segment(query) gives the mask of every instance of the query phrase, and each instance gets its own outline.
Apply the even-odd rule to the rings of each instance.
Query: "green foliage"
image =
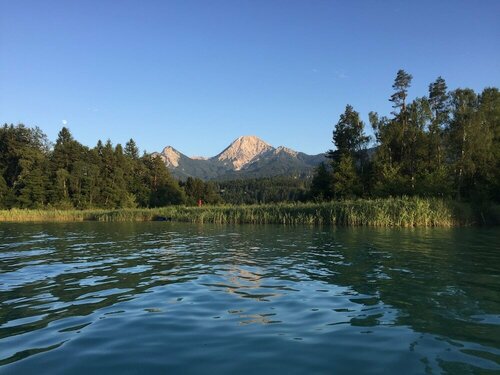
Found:
[[[0,211],[0,221],[82,221],[86,220],[105,221],[150,221],[162,216],[171,220],[196,223],[239,224],[245,223],[256,224],[311,225],[366,226],[391,227],[423,227],[469,225],[473,224],[474,220],[469,206],[446,200],[432,198],[404,197],[399,198],[347,200],[318,203],[285,203],[261,205],[229,206],[207,206],[199,207],[171,206],[162,208],[146,209],[98,210],[9,210]]]
[[[327,155],[333,160],[338,159],[343,155],[347,154],[353,157],[357,156],[361,152],[365,149],[369,139],[364,133],[364,123],[360,120],[359,113],[355,111],[351,105],[347,105],[343,114],[341,114],[340,118],[333,132],[333,142],[336,147],[336,150],[330,150]]]
[[[400,115],[406,113],[406,99],[408,94],[408,90],[411,85],[412,75],[401,69],[397,73],[395,80],[392,87],[395,91],[391,96],[390,100],[393,104],[393,108],[400,109],[400,112],[394,112],[395,115]]]
[[[168,205],[185,203],[186,199],[185,193],[180,187],[177,181],[172,178],[161,158],[158,156],[154,157],[149,157],[143,158],[148,172],[148,180],[151,193],[149,203],[150,207],[159,207]]]
[[[485,88],[479,98],[479,105],[480,121],[488,126],[489,137],[491,137],[491,144],[490,153],[488,157],[491,162],[484,169],[482,178],[484,179],[483,183],[487,189],[486,193],[488,198],[493,201],[500,202],[500,115],[500,91],[496,88]]]
[[[496,217],[493,202],[500,202],[500,94],[498,88],[486,88],[479,94],[468,88],[449,91],[443,78],[439,77],[429,85],[428,96],[409,99],[412,76],[403,70],[399,70],[393,84],[394,93],[390,97],[394,110],[391,115],[381,116],[375,112],[369,112],[369,120],[375,135],[375,148],[367,149],[368,141],[360,115],[348,104],[334,128],[332,138],[335,148],[326,154],[330,161],[318,165],[313,176],[297,174],[279,177],[212,182],[191,178],[180,184],[171,175],[161,158],[146,154],[139,156],[139,150],[134,140],[130,139],[124,147],[99,141],[94,148],[86,147],[74,139],[69,129],[62,128],[53,147],[39,128],[29,128],[23,125],[5,125],[0,128],[0,209],[86,209],[103,208],[108,209],[160,207],[175,205],[195,205],[201,199],[205,205],[215,205],[224,202],[234,204],[260,204],[314,200],[402,197],[435,197],[449,199],[466,200],[473,203],[476,214],[484,221],[489,217]],[[296,171],[298,167],[283,155],[277,155],[278,164],[268,163],[266,171],[275,172],[277,164],[284,174]],[[214,221],[223,216],[220,211],[214,211]],[[268,210],[263,213],[265,223],[269,214]]]
[[[250,179],[243,179],[217,182],[218,189],[224,202],[232,204],[258,204],[284,202],[292,202],[303,201],[307,199],[309,191],[309,180],[304,178],[288,177],[281,176],[279,177],[274,177]]]
[[[0,208],[36,208],[53,207],[61,209],[85,209],[99,207],[111,209],[156,206],[185,203],[185,196],[177,181],[173,180],[164,164],[161,160],[153,160],[148,154],[139,159],[137,146],[133,140],[128,141],[124,151],[120,144],[113,146],[109,139],[104,145],[100,140],[95,148],[89,149],[73,139],[69,129],[63,128],[59,133],[52,151],[46,137],[38,128],[31,129],[24,126],[4,125],[0,130]]]
[[[217,191],[217,185],[213,182],[205,182],[201,179],[197,178],[188,177],[185,183],[181,184],[186,194],[186,203],[189,205],[197,205],[201,199],[202,204],[217,204],[222,203],[222,199]]]
[[[332,160],[331,171],[323,166],[316,169],[311,191],[312,196],[319,199],[343,198],[353,196],[426,196],[465,199],[473,202],[478,207],[487,207],[489,202],[500,202],[500,96],[497,88],[487,88],[479,95],[470,89],[459,89],[449,92],[445,81],[441,76],[429,85],[429,97],[417,97],[409,102],[408,93],[413,76],[400,69],[393,84],[394,93],[390,99],[393,105],[392,117],[380,116],[375,112],[370,112],[369,119],[375,134],[376,146],[369,160],[360,158],[352,144],[364,144],[356,141],[363,133],[363,126],[357,113],[348,104],[333,133],[336,150],[326,153]],[[349,155],[353,160],[342,159],[342,155]],[[480,208],[479,212],[486,212],[488,208]],[[331,184],[326,188],[328,179]]]
[[[127,156],[132,159],[137,160],[139,157],[139,150],[134,140],[132,139],[130,139],[126,144],[124,152],[126,156]]]
[[[332,172],[323,161],[316,169],[312,180],[310,193],[313,198],[318,201],[325,200],[329,200],[333,197],[332,182]]]
[[[352,156],[348,154],[343,154],[333,167],[332,184],[332,188],[335,198],[350,198],[361,195],[362,190],[360,177],[356,169],[355,162]]]
[[[490,166],[494,161],[494,152],[493,148],[494,130],[481,113],[479,103],[479,98],[473,90],[469,89],[459,89],[451,92],[451,119],[447,128],[448,144],[448,157],[451,163],[452,174],[455,182],[457,199],[461,199],[464,196],[469,196],[479,193],[477,187],[478,183],[482,184],[488,179],[487,176]]]
[[[7,207],[8,195],[10,191],[4,178],[2,174],[0,174],[0,208],[4,208]]]
[[[369,137],[364,134],[364,123],[360,120],[359,113],[355,111],[351,105],[347,105],[344,112],[337,123],[333,132],[333,142],[337,149],[328,151],[327,156],[332,160],[329,168],[323,163],[316,169],[312,184],[311,193],[312,197],[317,200],[336,198],[337,199],[359,196],[364,194],[363,182],[367,177],[367,173],[369,169],[367,165],[367,153],[366,146],[369,141]]]

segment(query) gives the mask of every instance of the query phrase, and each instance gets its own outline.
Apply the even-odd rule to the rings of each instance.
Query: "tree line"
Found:
[[[66,127],[62,128],[55,143],[51,144],[45,134],[38,127],[30,128],[23,125],[5,125],[0,128],[0,208],[55,208],[64,209],[154,207],[179,204],[196,205],[200,200],[205,204],[231,203],[243,204],[330,200],[363,197],[415,196],[448,198],[478,202],[500,202],[500,94],[498,88],[486,88],[479,94],[470,89],[448,90],[445,80],[440,77],[430,84],[427,96],[418,97],[410,101],[407,97],[413,77],[403,70],[397,72],[393,86],[394,92],[389,99],[394,109],[387,117],[371,111],[368,118],[374,134],[373,140],[365,133],[365,126],[358,112],[349,104],[334,127],[332,141],[335,147],[326,153],[327,161],[317,167],[312,179],[282,176],[278,177],[227,181],[204,181],[191,177],[184,181],[178,181],[173,178],[159,155],[144,153],[140,155],[136,144],[132,138],[124,146],[100,141],[92,149],[76,141]],[[372,140],[376,145],[369,147]]]
[[[468,88],[449,91],[444,79],[440,77],[430,84],[427,96],[418,97],[411,101],[407,99],[413,76],[403,70],[398,70],[393,86],[394,92],[389,99],[392,103],[393,110],[389,116],[382,116],[375,112],[369,112],[369,121],[373,129],[375,146],[368,149],[370,139],[365,132],[365,126],[359,115],[351,105],[347,105],[334,128],[332,141],[336,148],[327,152],[328,162],[322,164],[316,169],[311,186],[311,195],[316,201],[360,197],[418,196],[442,197],[480,202],[500,202],[500,94],[498,88],[486,88],[479,94]]]
[[[135,141],[131,139],[123,146],[118,143],[115,147],[109,140],[104,143],[100,140],[94,148],[87,147],[75,140],[67,128],[63,127],[59,133],[56,142],[52,145],[45,134],[38,127],[30,128],[23,125],[4,125],[0,130],[0,209],[21,208],[44,208],[67,209],[156,207],[181,204],[196,205],[201,200],[202,204],[249,204],[304,201],[309,197],[308,187],[311,181],[285,176],[278,177],[223,181],[204,181],[198,178],[189,177],[184,181],[178,181],[173,178],[159,155],[144,153],[140,155]]]
[[[100,140],[94,148],[86,147],[74,139],[66,127],[62,128],[53,147],[48,140],[46,135],[38,128],[29,128],[21,124],[16,126],[5,124],[0,130],[0,208],[51,208],[66,209],[156,207],[177,204],[194,204],[200,199],[213,204],[220,200],[214,186],[197,179],[189,179],[181,184],[173,178],[160,157],[144,153],[141,157],[135,141],[131,138],[124,147],[118,143],[115,147],[109,140],[103,144]]]
[[[309,198],[309,193],[310,179],[290,176],[278,176],[274,177],[270,177],[246,179],[234,180],[215,182],[215,186],[220,193],[221,197],[226,203],[235,204],[260,204],[286,202],[292,202],[307,201]]]

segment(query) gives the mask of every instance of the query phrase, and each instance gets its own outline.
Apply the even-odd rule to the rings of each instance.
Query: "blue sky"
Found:
[[[122,143],[133,137],[142,150],[157,151],[170,144],[188,155],[214,156],[239,135],[257,135],[275,146],[283,145],[312,154],[323,152],[331,147],[331,132],[347,102],[360,112],[369,130],[368,113],[372,109],[386,115],[391,109],[388,99],[397,69],[403,68],[414,76],[411,96],[425,95],[429,83],[442,74],[450,88],[469,87],[479,91],[488,86],[499,86],[500,76],[500,1],[443,1],[201,0],[158,1],[148,0],[11,1],[0,0],[0,123],[20,123],[41,127],[53,141],[65,120],[76,139],[92,147],[99,139]]]

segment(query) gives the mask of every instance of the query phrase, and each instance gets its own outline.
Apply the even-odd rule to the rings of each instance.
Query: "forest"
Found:
[[[67,128],[61,130],[55,143],[52,148],[45,134],[39,128],[29,128],[22,125],[4,125],[0,132],[0,205],[4,208],[34,208],[83,209],[99,207],[110,208],[155,207],[186,202],[186,194],[177,181],[171,177],[161,159],[145,155],[141,156],[135,143],[132,139],[123,147],[119,144],[115,146],[109,141],[103,144],[100,140],[92,150],[75,140]]]
[[[327,162],[320,164],[315,171],[312,180],[284,176],[258,179],[208,182],[193,178],[178,182],[173,178],[160,158],[146,153],[141,154],[133,138],[124,145],[99,141],[93,149],[76,141],[67,128],[63,127],[53,145],[39,128],[8,124],[0,128],[0,209],[20,208],[43,209],[137,208],[160,207],[171,205],[196,205],[200,199],[205,204],[243,204],[341,200],[345,199],[399,197],[407,196],[444,198],[484,205],[500,202],[500,94],[497,88],[485,88],[480,94],[471,89],[448,90],[445,80],[440,77],[430,84],[427,95],[408,101],[412,76],[403,70],[399,70],[393,84],[394,92],[389,99],[392,103],[393,111],[390,115],[381,115],[376,112],[369,112],[369,121],[374,133],[373,139],[366,134],[365,125],[353,107],[348,104],[334,127],[332,139],[334,148],[326,152]]]
[[[318,166],[312,182],[311,195],[316,200],[341,199],[359,197],[417,196],[426,197],[439,197],[483,203],[500,201],[500,94],[498,88],[486,88],[479,94],[468,88],[449,91],[444,79],[440,77],[430,84],[427,96],[418,97],[411,101],[407,99],[412,80],[412,75],[399,69],[393,84],[394,92],[389,99],[392,103],[393,110],[388,117],[374,112],[369,112],[369,120],[375,136],[373,140],[365,134],[365,126],[359,115],[349,104],[334,127],[332,141],[335,147],[327,153],[328,162]],[[374,140],[374,146],[368,148],[369,142]]]

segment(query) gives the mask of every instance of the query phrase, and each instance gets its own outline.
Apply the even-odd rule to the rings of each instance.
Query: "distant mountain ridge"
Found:
[[[160,156],[173,175],[178,178],[197,177],[205,180],[218,179],[249,178],[280,176],[286,175],[291,176],[311,176],[313,168],[326,158],[324,154],[310,155],[281,146],[276,148],[255,136],[241,136],[234,141],[220,153],[215,156],[207,158],[199,157],[189,157],[170,146],[165,147],[161,153],[153,153],[153,155]]]

